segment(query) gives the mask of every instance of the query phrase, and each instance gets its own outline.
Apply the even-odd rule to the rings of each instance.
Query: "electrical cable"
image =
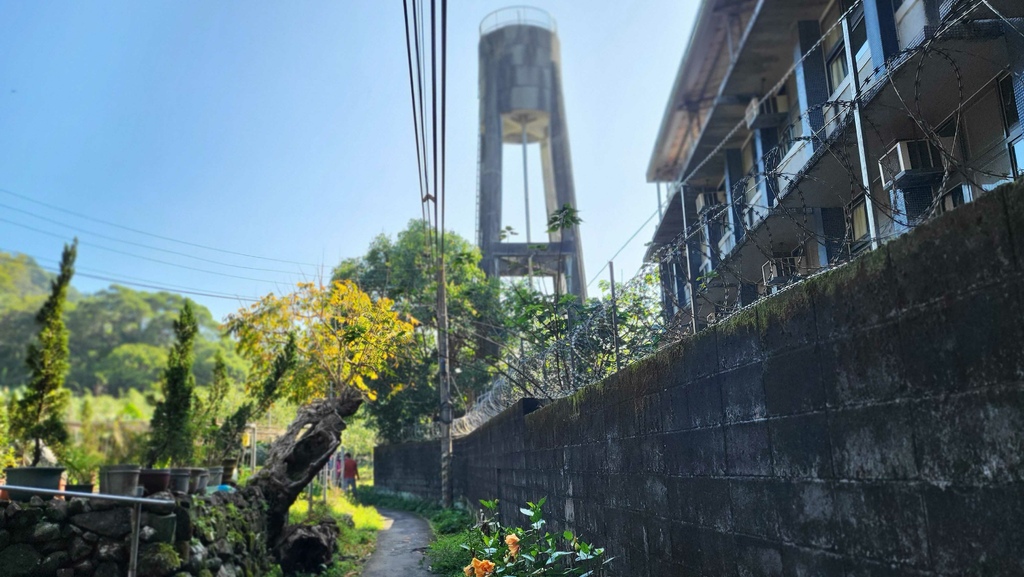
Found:
[[[124,251],[92,243],[82,241],[79,244],[83,246],[87,246],[101,250],[169,266],[214,275],[243,280],[273,284],[280,284],[280,281],[247,277],[203,269],[198,268],[153,258]],[[22,228],[41,234],[64,240],[68,240],[66,236],[40,229],[0,217],[0,221],[15,226]]]
[[[233,264],[197,256],[181,252],[114,237],[86,229],[81,228],[28,211],[0,203],[1,208],[24,214],[51,224],[57,225],[81,233],[116,242],[184,257],[218,265],[248,270],[289,274],[301,274],[294,271],[289,271]]]
[[[0,188],[0,192],[41,206],[80,218],[146,236],[202,249],[249,258],[297,265],[318,267],[322,265],[262,256],[213,247],[197,243],[177,239],[133,228],[90,216],[47,203],[12,191],[8,189]]]

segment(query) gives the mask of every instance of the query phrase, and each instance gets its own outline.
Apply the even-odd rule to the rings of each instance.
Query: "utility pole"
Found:
[[[438,348],[441,437],[441,475],[442,503],[444,507],[452,507],[453,493],[451,473],[452,463],[452,441],[451,437],[452,409],[450,394],[450,379],[448,357],[448,333],[447,300],[445,265],[445,255],[441,249],[439,258],[437,315],[438,329]]]
[[[610,275],[611,291],[611,309],[613,340],[616,369],[616,372],[621,371],[621,363],[619,341],[617,318],[617,309],[614,267],[613,262],[609,261],[608,266]]]

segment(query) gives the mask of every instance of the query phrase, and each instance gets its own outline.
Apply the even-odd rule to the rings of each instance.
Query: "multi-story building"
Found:
[[[647,256],[659,263],[666,315],[695,329],[790,282],[846,260],[908,230],[926,218],[968,202],[1024,171],[1024,141],[1020,113],[1024,110],[1024,1],[1014,0],[704,0],[672,90],[647,172],[648,181],[669,184],[669,199]]]

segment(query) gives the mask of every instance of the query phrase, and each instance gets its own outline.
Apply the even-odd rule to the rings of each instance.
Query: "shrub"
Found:
[[[520,511],[529,518],[529,524],[526,528],[503,526],[496,518],[497,500],[480,502],[492,516],[480,525],[464,545],[472,557],[469,564],[463,568],[464,575],[474,577],[487,577],[491,575],[545,577],[588,577],[593,575],[611,560],[604,556],[604,550],[582,541],[570,531],[565,531],[560,535],[553,535],[544,530],[546,522],[543,518],[542,507],[546,499],[541,499],[537,504],[529,502]]]
[[[460,577],[464,574],[462,569],[471,563],[472,555],[465,545],[475,539],[475,530],[465,529],[460,532],[447,535],[439,535],[428,547],[425,553],[430,562],[430,568],[434,573],[447,576]]]

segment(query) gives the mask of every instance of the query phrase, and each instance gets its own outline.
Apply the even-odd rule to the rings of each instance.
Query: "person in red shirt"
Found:
[[[356,481],[358,478],[358,468],[356,460],[353,459],[351,453],[345,453],[343,464],[342,489],[354,492],[356,485]]]

